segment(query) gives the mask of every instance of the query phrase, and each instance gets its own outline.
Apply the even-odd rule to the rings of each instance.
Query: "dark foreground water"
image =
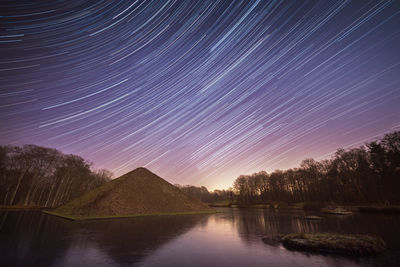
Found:
[[[164,266],[309,266],[400,266],[400,215],[364,214],[356,214],[343,216],[323,215],[310,212],[308,214],[324,216],[323,221],[309,221],[302,219],[304,212],[276,212],[265,210],[254,210],[219,208],[220,213],[208,215],[191,215],[135,218],[129,219],[75,222],[43,214],[39,211],[0,211],[0,266]],[[388,244],[388,250],[380,256],[362,259],[310,254],[288,251],[276,241],[279,235],[300,231],[326,231],[348,233],[366,233],[380,236]]]

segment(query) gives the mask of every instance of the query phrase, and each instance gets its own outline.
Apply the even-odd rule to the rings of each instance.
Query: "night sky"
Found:
[[[339,147],[354,147],[400,128],[400,1],[125,1],[1,1],[0,14],[0,143],[19,145],[27,143],[56,148],[65,153],[77,154],[93,162],[95,168],[108,168],[116,177],[137,167],[144,166],[172,183],[204,185],[210,189],[228,188],[239,175],[265,170],[285,169],[298,166],[302,159],[313,157],[317,160],[327,158]]]

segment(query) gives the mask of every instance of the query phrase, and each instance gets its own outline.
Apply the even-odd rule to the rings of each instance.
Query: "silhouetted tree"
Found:
[[[52,207],[63,204],[73,198],[106,182],[111,179],[112,174],[106,170],[102,170],[95,172],[90,171],[90,164],[81,157],[74,155],[65,155],[54,149],[47,148],[34,145],[25,145],[21,147],[15,146],[0,146],[0,204],[5,205],[20,205],[27,206],[32,205]]]

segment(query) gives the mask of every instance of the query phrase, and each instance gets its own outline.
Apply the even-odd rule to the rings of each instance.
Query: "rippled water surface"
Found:
[[[74,222],[43,214],[39,211],[0,211],[0,266],[250,266],[400,266],[400,215],[366,214],[355,214],[343,216],[323,215],[313,212],[307,212],[307,214],[323,216],[322,221],[307,221],[302,218],[305,214],[302,210],[297,212],[220,208],[219,213],[207,215],[189,215],[135,218],[128,219]],[[388,250],[380,256],[361,259],[303,253],[286,250],[278,241],[280,235],[300,231],[320,231],[350,233],[366,233],[379,236],[387,242]]]

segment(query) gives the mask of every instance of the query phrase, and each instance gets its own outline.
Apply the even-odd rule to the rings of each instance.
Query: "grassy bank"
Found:
[[[318,203],[320,204],[311,204],[302,202],[300,203],[289,203],[274,201],[275,202],[261,203],[242,203],[234,201],[232,202],[227,200],[225,201],[211,203],[207,204],[211,207],[231,207],[244,208],[265,209],[294,209],[298,210],[305,209],[318,209],[324,207],[324,204]]]
[[[223,200],[225,201],[221,201],[209,203],[207,204],[211,207],[230,207],[235,203],[228,200]]]
[[[386,213],[399,214],[400,212],[400,206],[398,205],[385,206],[385,205],[361,205],[357,206],[350,206],[348,207],[350,210],[353,209],[360,212],[377,213]]]
[[[66,219],[75,221],[84,220],[98,220],[111,219],[132,218],[137,217],[158,216],[167,216],[186,215],[207,214],[217,213],[215,212],[217,211],[207,211],[185,212],[179,212],[157,213],[150,213],[122,215],[99,216],[80,216],[64,214],[51,211],[43,210],[43,213],[59,217]]]

